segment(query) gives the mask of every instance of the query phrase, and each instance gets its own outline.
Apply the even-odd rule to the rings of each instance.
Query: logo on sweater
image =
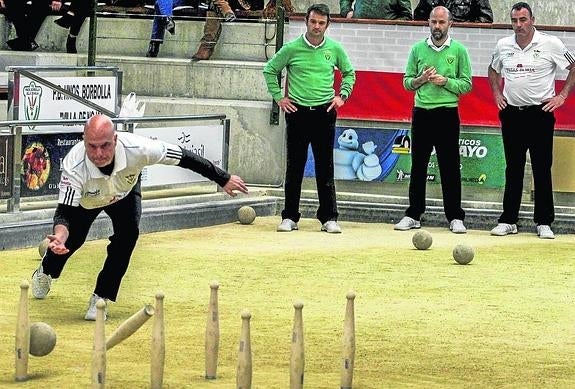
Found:
[[[134,174],[130,174],[126,176],[125,177],[126,181],[131,185],[135,183],[137,178],[138,177]]]
[[[453,64],[455,60],[455,56],[450,56],[452,55],[446,57],[446,59],[447,63],[451,65],[452,64]]]
[[[327,61],[331,61],[332,57],[332,56],[331,52],[326,50],[324,53],[324,57],[326,60]]]

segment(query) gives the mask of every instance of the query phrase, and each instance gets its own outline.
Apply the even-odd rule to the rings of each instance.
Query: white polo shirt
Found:
[[[80,206],[90,209],[103,207],[126,197],[136,184],[139,175],[145,166],[156,164],[177,165],[182,157],[181,147],[158,140],[155,140],[125,132],[118,132],[114,163],[114,168],[110,176],[104,174],[87,158],[84,142],[77,143],[66,156],[62,163],[62,172],[59,187],[59,203],[74,206]]]
[[[565,69],[575,61],[575,56],[570,52],[559,38],[535,30],[532,41],[522,50],[516,42],[515,34],[499,40],[492,56],[491,66],[505,80],[503,94],[509,104],[514,106],[539,105],[544,101],[555,96],[555,79],[557,67]]]

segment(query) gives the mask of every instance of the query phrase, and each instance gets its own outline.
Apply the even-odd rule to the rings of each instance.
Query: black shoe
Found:
[[[159,52],[160,42],[156,41],[150,41],[149,47],[147,53],[146,52],[146,57],[157,57],[157,56]]]
[[[76,43],[76,37],[71,37],[73,36],[68,35],[66,43],[66,49],[67,53],[77,54]]]
[[[24,39],[20,38],[16,38],[6,42],[7,44],[12,50],[17,51],[33,51],[39,48],[38,44],[34,41],[28,41]]]
[[[59,18],[54,20],[54,23],[63,28],[68,29],[70,28],[73,20],[73,16],[67,13],[66,13],[61,17]]]
[[[166,31],[167,31],[172,35],[176,34],[175,33],[175,22],[172,17],[167,17],[165,23],[166,23],[165,26]]]

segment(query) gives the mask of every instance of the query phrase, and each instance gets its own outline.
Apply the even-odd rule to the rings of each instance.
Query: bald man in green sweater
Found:
[[[341,229],[337,221],[338,215],[334,179],[333,151],[337,111],[345,102],[350,95],[355,81],[355,72],[347,54],[339,43],[324,35],[330,21],[330,14],[328,6],[324,4],[314,4],[308,8],[305,19],[306,25],[306,33],[294,40],[285,44],[265,65],[263,73],[269,92],[285,115],[287,139],[287,162],[284,188],[285,196],[285,206],[282,212],[282,220],[277,228],[277,232],[288,232],[299,229],[297,225],[300,217],[299,207],[302,183],[309,145],[311,145],[315,163],[315,172],[319,203],[316,215],[321,224],[321,230],[330,233],[340,233]],[[277,78],[285,67],[287,71],[287,85],[288,95],[284,96]],[[341,72],[342,78],[338,95],[334,89],[334,74],[336,67]]]
[[[463,45],[449,36],[449,29],[453,23],[450,11],[441,5],[432,10],[429,19],[430,37],[415,44],[411,50],[403,80],[404,88],[415,93],[411,132],[412,137],[411,152],[412,167],[409,188],[409,206],[400,222],[395,225],[394,229],[403,231],[421,227],[420,218],[425,210],[425,198],[428,163],[434,146],[437,154],[442,187],[444,211],[451,231],[455,233],[465,233],[464,219],[465,213],[461,206],[461,183],[459,145],[460,122],[458,110],[459,97],[472,89],[471,79],[472,75],[470,60],[467,50]]]

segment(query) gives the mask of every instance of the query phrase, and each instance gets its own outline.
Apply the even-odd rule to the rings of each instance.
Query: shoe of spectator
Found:
[[[417,229],[421,228],[421,226],[420,221],[418,221],[408,216],[404,216],[398,223],[394,225],[394,230],[405,231],[412,229]]]
[[[288,218],[285,219],[284,218],[280,224],[279,224],[277,228],[277,232],[290,232],[293,230],[298,230],[298,228],[297,223],[292,220]]]
[[[165,21],[165,29],[172,35],[176,34],[175,33],[175,22],[172,17],[167,17]]]
[[[231,22],[236,20],[236,16],[234,12],[231,11],[224,14],[224,21],[227,22]]]
[[[148,50],[146,54],[146,57],[157,57],[159,52],[160,42],[156,41],[150,41]]]
[[[542,239],[553,239],[556,237],[555,236],[552,230],[549,225],[538,225],[537,228],[537,235]]]
[[[97,316],[97,309],[96,304],[101,298],[97,295],[93,293],[91,297],[90,297],[88,309],[85,315],[85,320],[90,321],[95,321]],[[107,306],[106,307],[104,311],[104,320],[107,320]],[[107,304],[107,299],[102,299],[106,302],[106,306]]]
[[[453,219],[450,223],[449,227],[452,232],[458,234],[462,234],[467,232],[466,228],[462,220],[458,219]]]
[[[54,23],[63,28],[68,29],[72,26],[71,25],[73,19],[73,15],[68,14],[70,13],[66,13],[61,17],[59,18],[54,20]]]
[[[332,220],[328,221],[322,225],[321,230],[322,231],[329,233],[340,233],[342,232],[341,228],[335,220]]]
[[[517,225],[515,224],[501,223],[497,223],[499,224],[491,230],[490,234],[496,236],[505,236],[509,234],[518,234]]]
[[[52,281],[52,277],[49,275],[44,273],[42,265],[40,265],[34,272],[32,276],[32,292],[33,296],[37,299],[45,299],[50,289]]]
[[[76,43],[76,37],[75,37],[68,35],[66,43],[66,49],[67,53],[77,54]]]
[[[208,47],[208,46],[201,44],[196,53],[192,56],[192,60],[195,61],[204,60],[208,60],[211,56],[213,52],[213,48]]]
[[[35,41],[28,41],[24,39],[20,38],[17,38],[9,40],[6,42],[10,49],[11,49],[15,51],[32,51],[36,50],[39,46],[38,45]]]

